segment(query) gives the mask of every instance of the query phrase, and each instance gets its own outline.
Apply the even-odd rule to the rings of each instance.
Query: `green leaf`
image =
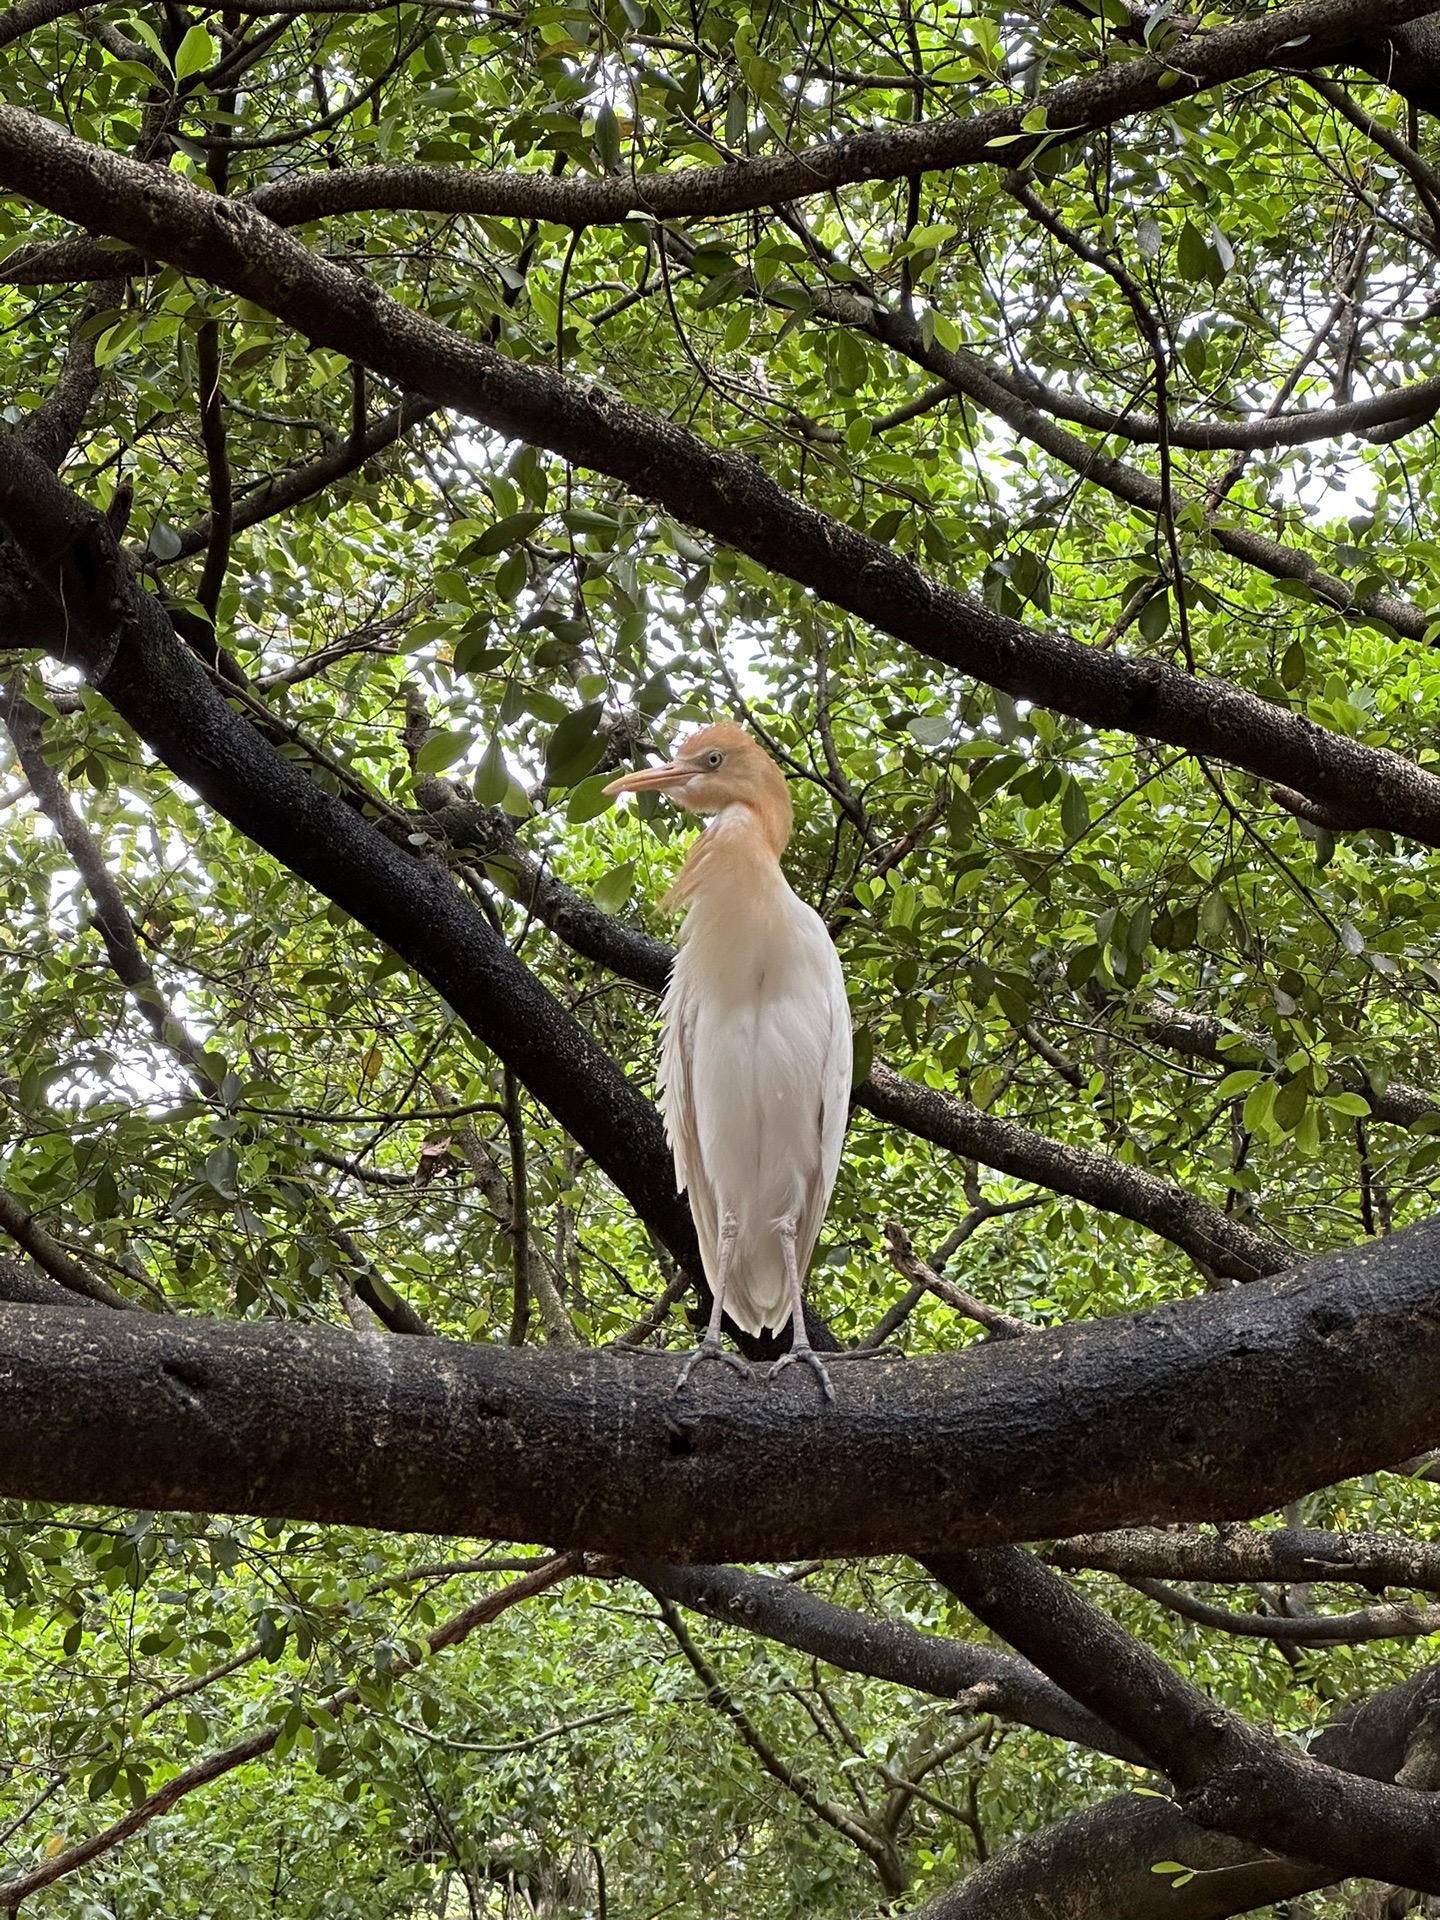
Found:
[[[475,541],[469,551],[480,557],[487,557],[518,547],[538,528],[545,516],[539,511],[523,511],[509,515],[494,523]]]
[[[498,598],[505,603],[512,603],[525,584],[528,577],[528,563],[526,554],[522,548],[510,555],[502,564],[495,576],[495,588]]]
[[[454,648],[453,665],[457,674],[468,675],[485,673],[503,663],[508,658],[508,647],[495,645],[489,632],[481,628],[463,636]]]
[[[128,17],[125,23],[126,29],[149,48],[159,62],[162,71],[168,71],[170,63],[162,42],[152,25],[141,15],[133,15]]]
[[[116,1759],[101,1764],[90,1775],[88,1785],[88,1798],[93,1802],[100,1800],[110,1793],[120,1772],[121,1762]]]
[[[545,778],[550,786],[573,786],[591,772],[603,754],[604,744],[597,732],[604,704],[597,701],[584,705],[561,720],[552,733],[546,747]]]
[[[1221,937],[1229,927],[1230,909],[1225,897],[1219,891],[1210,891],[1200,903],[1198,918],[1199,931],[1206,940],[1215,940]]]
[[[204,26],[197,24],[190,27],[182,40],[175,56],[174,69],[177,81],[182,81],[215,65],[218,57],[218,45]]]
[[[1177,249],[1177,267],[1182,277],[1193,283],[1210,279],[1212,256],[1208,241],[1187,218],[1182,228]]]
[[[874,1037],[868,1026],[856,1027],[853,1037],[852,1087],[859,1086],[870,1074],[874,1056]]]
[[[1331,1110],[1346,1116],[1361,1118],[1368,1116],[1371,1111],[1370,1102],[1362,1095],[1352,1092],[1343,1092],[1339,1094],[1326,1097],[1325,1103]]]
[[[431,735],[418,751],[415,761],[416,774],[438,774],[454,764],[467,752],[472,744],[472,738],[466,731],[444,730]]]
[[[1142,638],[1152,644],[1157,643],[1169,628],[1171,621],[1171,609],[1169,593],[1168,588],[1148,600],[1138,616],[1137,625]]]
[[[619,173],[623,163],[621,136],[618,118],[612,106],[607,102],[595,116],[594,141],[596,152],[607,173]]]
[[[1303,684],[1307,676],[1308,664],[1304,643],[1298,639],[1288,645],[1280,664],[1279,677],[1282,685],[1292,692]]]
[[[498,806],[508,790],[511,778],[498,737],[492,737],[484,751],[473,779],[473,791],[478,804],[487,807]]]
[[[627,903],[632,893],[635,873],[635,861],[631,859],[610,870],[594,885],[593,896],[596,905],[607,914],[617,914]]]
[[[1248,1132],[1266,1131],[1272,1121],[1277,1089],[1274,1080],[1265,1080],[1255,1087],[1247,1097],[1242,1112],[1242,1123]]]
[[[607,773],[601,773],[585,779],[573,787],[566,808],[566,819],[573,824],[581,824],[598,817],[613,806],[615,799],[604,792],[611,776]]]
[[[915,715],[906,720],[906,729],[914,740],[923,746],[936,747],[942,744],[949,738],[954,724],[951,717],[940,715]]]
[[[1069,841],[1079,840],[1088,830],[1091,822],[1089,802],[1084,789],[1078,780],[1071,775],[1066,781],[1062,796],[1061,811],[1062,830]]]
[[[1276,1123],[1283,1131],[1292,1132],[1299,1124],[1305,1113],[1309,1096],[1307,1079],[1302,1075],[1291,1080],[1281,1087],[1275,1098],[1273,1116]]]
[[[867,357],[863,346],[852,332],[842,330],[834,339],[834,389],[843,394],[853,393],[864,383],[868,368]]]
[[[1248,1092],[1261,1083],[1265,1078],[1264,1074],[1255,1070],[1246,1069],[1233,1071],[1226,1075],[1215,1090],[1216,1098],[1223,1101],[1231,1099]]]

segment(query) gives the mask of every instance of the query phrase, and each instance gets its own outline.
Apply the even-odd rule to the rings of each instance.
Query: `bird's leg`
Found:
[[[694,1368],[703,1360],[716,1360],[743,1375],[747,1380],[751,1377],[748,1365],[739,1355],[731,1353],[722,1346],[721,1331],[725,1294],[738,1226],[734,1215],[727,1212],[722,1219],[711,1313],[708,1325],[700,1347],[687,1359],[672,1391],[677,1394],[685,1384]]]
[[[778,1228],[786,1270],[792,1310],[792,1345],[771,1367],[766,1377],[771,1380],[788,1365],[803,1364],[816,1373],[827,1401],[834,1402],[835,1394],[825,1365],[810,1345],[805,1330],[801,1282],[795,1248],[795,1227],[793,1222],[784,1222]]]

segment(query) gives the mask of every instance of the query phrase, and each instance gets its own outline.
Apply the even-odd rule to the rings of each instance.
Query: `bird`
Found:
[[[798,1363],[815,1371],[827,1401],[835,1398],[826,1368],[808,1341],[803,1310],[803,1283],[836,1180],[848,1114],[852,1069],[852,1030],[841,964],[821,916],[795,895],[780,866],[794,823],[789,790],[779,767],[744,729],[728,722],[705,726],[681,743],[670,761],[613,779],[606,794],[658,792],[707,820],[660,906],[686,913],[662,1009],[658,1092],[679,1191],[688,1193],[713,1306],[706,1333],[676,1381],[677,1394],[699,1362],[716,1359],[749,1375],[744,1362],[721,1346],[722,1315],[751,1336],[791,1327],[791,1343],[766,1376]]]

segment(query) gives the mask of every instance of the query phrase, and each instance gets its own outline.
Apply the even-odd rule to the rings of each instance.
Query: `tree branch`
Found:
[[[1348,817],[1440,846],[1440,779],[1399,756],[1317,728],[1312,722],[1217,679],[1203,680],[1158,660],[1129,661],[1058,635],[1036,633],[925,577],[909,560],[787,495],[744,456],[723,452],[625,402],[462,338],[388,297],[360,276],[314,255],[245,205],[205,194],[182,179],[97,150],[20,109],[0,106],[0,176],[14,190],[252,299],[311,339],[508,435],[524,438],[625,482],[635,491],[944,664],[1097,727],[1119,728],[1240,766]],[[1274,35],[1281,20],[1349,17],[1365,0],[1313,0],[1225,32]],[[928,139],[939,121],[898,131]]]
[[[274,1749],[286,1724],[283,1720],[182,1770],[117,1822],[53,1856],[30,1871],[0,1883],[0,1910],[16,1911],[26,1898],[114,1849],[197,1789]],[[427,1645],[431,1655],[463,1640],[477,1627],[490,1622],[513,1605],[578,1572],[581,1564],[574,1556],[556,1556],[522,1578],[462,1610],[428,1636]],[[322,1702],[322,1710],[331,1717],[358,1703],[362,1690],[353,1684]]]
[[[1179,1246],[1206,1269],[1243,1282],[1280,1271],[1294,1255],[1184,1189],[1109,1156],[1057,1141],[902,1076],[881,1062],[875,1062],[868,1080],[855,1090],[855,1104],[883,1120],[967,1158],[1136,1221]]]
[[[0,1400],[0,1495],[157,1508],[253,1512],[701,1561],[920,1551],[1146,1523],[1245,1517],[1417,1451],[1437,1439],[1433,1383],[1440,1364],[1440,1226],[1426,1224],[1245,1287],[940,1356],[846,1367],[838,1404],[822,1408],[804,1379],[767,1389],[727,1374],[673,1397],[680,1357],[649,1352],[473,1347],[266,1323],[228,1324],[135,1314],[73,1316],[55,1307],[0,1306],[0,1347],[8,1390]]]
[[[1440,1606],[1418,1607],[1406,1602],[1331,1615],[1312,1613],[1298,1615],[1243,1613],[1208,1603],[1151,1578],[1132,1578],[1129,1584],[1165,1609],[1192,1622],[1244,1637],[1269,1639],[1279,1644],[1298,1646],[1323,1646],[1360,1643],[1379,1638],[1414,1638],[1440,1632]]]
[[[1219,1534],[1190,1529],[1160,1531],[1141,1529],[1057,1540],[1046,1557],[1064,1569],[1094,1568],[1130,1578],[1180,1579],[1222,1583],[1351,1583],[1377,1593],[1392,1586],[1440,1593],[1440,1546],[1374,1533],[1338,1533],[1305,1528],[1259,1529],[1229,1526]]]
[[[718,1622],[769,1638],[846,1670],[950,1700],[982,1688],[986,1712],[1133,1762],[1141,1758],[1140,1749],[1075,1703],[1027,1661],[980,1644],[924,1633],[902,1621],[881,1619],[833,1604],[788,1581],[727,1566],[679,1567],[635,1563],[623,1570],[650,1590]]]
[[[627,174],[561,181],[541,174],[488,174],[446,167],[389,167],[342,169],[269,184],[251,197],[270,218],[289,226],[370,208],[529,218],[575,227],[612,224],[641,212],[660,220],[687,215],[711,218],[833,192],[848,184],[899,179],[969,165],[1021,166],[1038,148],[1054,144],[1056,131],[1074,141],[1132,115],[1170,106],[1214,86],[1284,62],[1285,51],[1303,38],[1307,66],[1361,31],[1412,20],[1432,10],[1433,0],[1305,0],[1209,33],[1182,35],[1164,52],[1118,62],[1032,99],[963,117],[949,115],[846,137],[781,155],[715,168],[689,168],[669,174]],[[1039,111],[1051,132],[1027,136],[1024,120]]]
[[[1340,1871],[1397,1879],[1422,1891],[1440,1891],[1440,1826],[1433,1797],[1414,1788],[1373,1782],[1305,1757],[1221,1708],[1019,1547],[1003,1547],[965,1554],[926,1555],[923,1561],[939,1581],[1068,1691],[1136,1740],[1176,1786],[1181,1808],[1195,1822]]]

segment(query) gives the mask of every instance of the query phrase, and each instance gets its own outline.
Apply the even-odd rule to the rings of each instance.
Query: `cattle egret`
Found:
[[[661,1104],[680,1191],[688,1191],[713,1304],[706,1335],[677,1380],[677,1393],[701,1359],[747,1369],[721,1346],[722,1313],[752,1336],[791,1325],[791,1344],[767,1377],[798,1361],[815,1370],[827,1399],[834,1399],[828,1373],[806,1337],[801,1288],[835,1182],[848,1112],[852,1064],[851,1026],[840,963],[820,916],[794,894],[779,865],[793,825],[785,777],[742,728],[726,723],[704,728],[686,740],[669,763],[617,778],[605,792],[660,792],[711,821],[695,841],[663,904],[687,910],[679,948],[662,1008]]]

